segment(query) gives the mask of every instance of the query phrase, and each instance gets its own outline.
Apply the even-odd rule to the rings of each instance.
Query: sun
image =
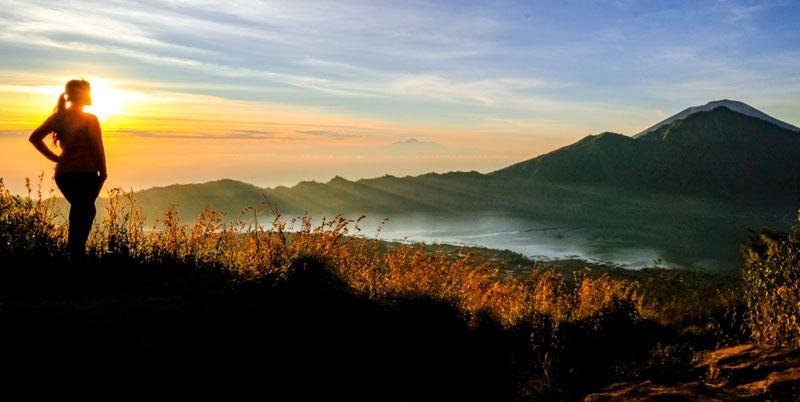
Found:
[[[124,114],[124,108],[125,104],[131,97],[129,93],[123,90],[113,88],[108,86],[104,80],[92,79],[91,85],[92,106],[87,106],[84,110],[95,115],[101,120],[113,115],[119,115]]]

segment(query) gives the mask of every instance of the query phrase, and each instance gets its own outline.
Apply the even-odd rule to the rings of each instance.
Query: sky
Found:
[[[575,142],[586,135],[609,131],[632,135],[688,107],[722,99],[737,99],[789,124],[800,125],[800,1],[378,1],[253,1],[249,0],[89,1],[0,0],[0,176],[13,192],[23,191],[25,177],[52,176],[53,166],[27,143],[27,137],[51,112],[67,80],[83,77],[92,83],[94,106],[87,110],[100,116],[109,166],[108,186],[129,189],[231,178],[266,187],[294,184],[302,180],[326,181],[338,175],[352,180],[389,174],[399,176],[459,170],[489,172]]]

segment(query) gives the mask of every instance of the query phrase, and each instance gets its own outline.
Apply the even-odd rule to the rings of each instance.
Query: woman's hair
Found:
[[[90,83],[82,78],[79,80],[70,80],[65,86],[65,92],[59,96],[56,107],[53,109],[57,119],[60,119],[60,115],[67,110],[67,102],[74,104],[76,103],[85,105],[91,104],[90,89]],[[53,140],[54,146],[60,140],[58,130],[53,132]],[[60,124],[55,124],[57,128]]]

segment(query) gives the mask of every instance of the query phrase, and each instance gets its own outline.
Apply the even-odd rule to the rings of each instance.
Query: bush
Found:
[[[53,198],[43,199],[41,190],[42,174],[39,178],[39,184],[36,191],[37,196],[34,200],[31,196],[33,191],[30,180],[26,180],[27,196],[23,197],[13,195],[7,190],[1,177],[0,179],[0,258],[12,253],[25,253],[30,255],[49,256],[63,255],[66,243],[66,227],[54,224],[55,216]]]
[[[762,344],[790,347],[800,347],[800,216],[789,234],[783,234],[768,230],[753,234],[741,249],[746,261],[742,271],[745,299],[748,309],[746,320],[755,342]]]

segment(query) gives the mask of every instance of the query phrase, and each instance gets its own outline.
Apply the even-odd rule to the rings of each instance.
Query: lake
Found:
[[[507,216],[502,214],[484,214],[466,217],[427,215],[409,215],[388,220],[381,229],[378,238],[382,240],[404,240],[429,244],[444,244],[474,246],[513,251],[534,259],[555,259],[578,258],[590,261],[611,263],[628,268],[640,268],[653,265],[655,259],[660,259],[662,265],[673,266],[681,266],[667,260],[659,250],[641,246],[633,236],[622,231],[605,230],[601,231],[575,226],[568,226]],[[367,219],[359,226],[363,229],[359,234],[374,238],[379,221]]]

